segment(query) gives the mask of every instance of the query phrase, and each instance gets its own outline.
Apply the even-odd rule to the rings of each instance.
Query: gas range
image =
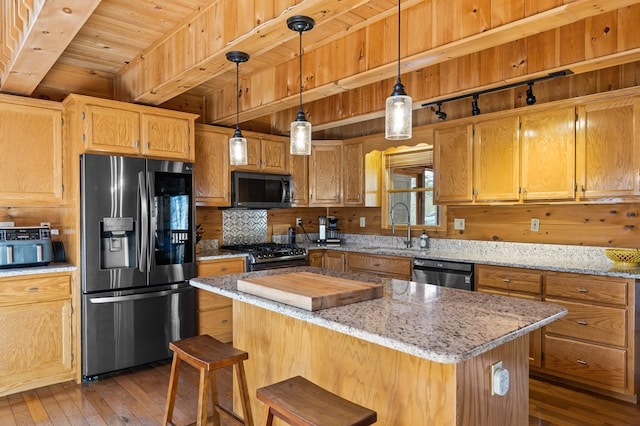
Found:
[[[251,271],[298,266],[306,266],[308,262],[307,250],[296,245],[271,243],[256,243],[252,244],[228,245],[220,247],[221,249],[248,254],[248,265],[247,269]]]

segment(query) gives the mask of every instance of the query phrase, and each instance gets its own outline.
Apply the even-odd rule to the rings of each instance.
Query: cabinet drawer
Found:
[[[197,273],[199,277],[203,277],[245,272],[245,259],[241,256],[236,258],[226,258],[209,261],[202,261],[197,263]]]
[[[206,290],[197,289],[197,309],[200,310],[215,309],[224,307],[228,307],[232,306],[232,299],[230,298],[213,293]]]
[[[627,313],[625,309],[597,306],[579,303],[570,302],[547,298],[546,302],[555,303],[565,306],[568,310],[568,315],[546,326],[547,333],[559,334],[565,336],[597,343],[626,347]]]
[[[227,308],[222,308],[203,311],[198,312],[198,334],[208,334],[217,339],[225,343],[228,343],[232,341],[232,307],[225,307]]]
[[[411,259],[409,258],[371,255],[355,253],[348,253],[348,268],[350,271],[357,270],[361,271],[381,274],[385,275],[410,279],[411,275]]]
[[[588,275],[583,276],[563,274],[551,274],[546,274],[546,296],[553,297],[567,298],[582,301],[589,301],[626,306],[629,280],[599,277]]]
[[[31,275],[23,277],[15,277],[0,279],[0,306],[6,306],[22,304],[28,304],[43,301],[49,301],[70,298],[71,290],[70,277],[68,274],[60,275],[44,275]]]
[[[545,368],[561,377],[566,377],[583,383],[622,389],[626,388],[626,351],[624,350],[606,347],[559,338],[549,336],[545,336]]]
[[[514,291],[531,293],[536,294],[540,294],[542,289],[542,274],[526,270],[521,269],[497,267],[490,267],[482,266],[477,268],[476,286],[491,287],[508,291]]]

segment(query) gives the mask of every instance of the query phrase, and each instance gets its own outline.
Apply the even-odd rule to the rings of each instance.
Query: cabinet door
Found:
[[[324,251],[310,251],[308,255],[309,262],[309,266],[318,267],[324,267]]]
[[[62,161],[61,110],[4,103],[0,103],[0,156],[2,163],[0,170],[0,197],[5,205],[34,204],[59,204],[62,197]]]
[[[284,139],[261,138],[261,156],[262,160],[261,167],[263,171],[270,173],[287,173],[288,169],[287,164],[287,159],[289,155],[288,150],[288,142]]]
[[[564,108],[548,110],[521,116],[521,172],[520,177],[523,200],[556,199],[575,199],[575,110],[573,106]]]
[[[456,126],[434,129],[434,167],[435,177],[434,181],[435,191],[435,204],[442,204],[472,201],[472,169],[473,141],[471,124],[461,124]]]
[[[200,206],[230,206],[230,185],[228,135],[221,133],[212,131],[207,128],[208,126],[199,124],[196,128],[196,139],[195,143],[196,153],[196,165],[194,170],[195,178],[196,203]]]
[[[83,117],[85,129],[83,136],[83,140],[85,144],[85,151],[90,152],[100,152],[129,155],[140,154],[140,114],[134,111],[126,110],[99,105],[86,104]]]
[[[578,108],[578,136],[577,161],[581,198],[631,197],[640,195],[640,136],[638,132],[640,120],[640,98],[624,98],[583,105]]]
[[[141,149],[142,154],[154,157],[174,159],[180,159],[188,161],[193,161],[194,157],[193,150],[191,120],[184,118],[171,117],[163,115],[159,115],[143,113],[141,127],[141,138],[143,142]]]
[[[520,159],[518,133],[520,119],[516,116],[476,123],[474,127],[474,191],[476,201],[519,201],[519,165]]]
[[[345,252],[329,250],[324,253],[324,267],[328,269],[341,272],[345,272]]]
[[[342,173],[343,169],[342,164],[342,141],[323,141],[321,142],[313,142],[309,168],[310,176],[310,206],[342,206]]]
[[[364,155],[362,142],[356,143],[346,143],[343,145],[344,153],[344,167],[343,171],[344,191],[344,206],[364,206]]]
[[[290,165],[290,173],[292,177],[291,198],[292,206],[299,207],[304,206],[308,206],[309,202],[309,161],[308,156],[300,155],[290,155],[289,163]]]

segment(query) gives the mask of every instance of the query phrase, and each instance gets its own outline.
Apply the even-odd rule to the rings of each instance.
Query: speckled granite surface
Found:
[[[46,266],[29,267],[21,268],[0,269],[0,278],[5,277],[33,274],[53,273],[60,272],[68,272],[75,271],[76,267],[72,265],[64,263],[52,263]]]
[[[197,287],[359,338],[364,340],[436,362],[447,363],[457,363],[485,352],[536,329],[566,315],[566,310],[559,305],[434,286],[378,277],[370,274],[343,273],[310,267],[299,267],[192,279],[191,284]],[[383,283],[385,287],[385,297],[379,299],[311,312],[238,291],[236,285],[237,279],[294,272],[305,271],[362,281]]]

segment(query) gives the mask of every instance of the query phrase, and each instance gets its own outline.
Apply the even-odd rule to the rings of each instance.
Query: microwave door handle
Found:
[[[146,272],[147,251],[148,237],[148,200],[146,194],[146,188],[144,172],[138,172],[138,187],[140,206],[140,222],[139,231],[141,236],[140,241],[140,249],[138,253],[139,266],[138,268],[140,272]]]

